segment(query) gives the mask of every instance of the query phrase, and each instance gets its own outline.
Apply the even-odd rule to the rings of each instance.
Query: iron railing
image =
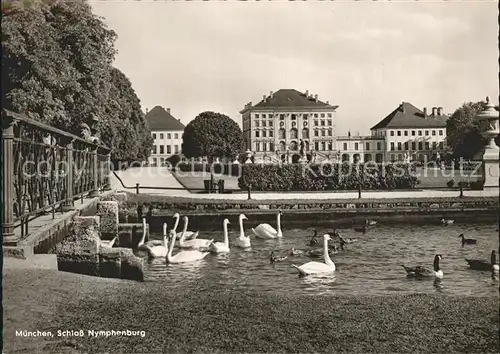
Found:
[[[62,213],[73,209],[75,199],[87,196],[93,197],[99,195],[101,190],[109,189],[110,149],[61,130],[57,129],[8,110],[2,110],[2,163],[3,245],[16,245],[28,232],[28,223],[37,216],[51,212],[53,219],[58,208]],[[21,227],[21,232],[14,232],[17,227]]]

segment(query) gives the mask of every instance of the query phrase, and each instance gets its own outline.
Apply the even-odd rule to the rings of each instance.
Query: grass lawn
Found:
[[[139,283],[110,280],[48,270],[25,270],[5,269],[3,282],[4,330],[4,353],[82,353],[243,353],[335,353],[416,353],[497,353],[499,344],[499,318],[498,297],[473,298],[464,296],[456,297],[442,294],[401,296],[316,296],[276,295],[257,293],[236,293],[207,290],[200,284],[202,291],[178,291],[158,283]],[[112,337],[104,338],[82,337],[24,338],[15,336],[15,329],[56,331],[60,330],[144,330],[147,337]]]

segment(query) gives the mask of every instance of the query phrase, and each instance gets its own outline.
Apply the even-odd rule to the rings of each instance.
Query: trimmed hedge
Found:
[[[409,164],[393,164],[385,165],[372,163],[355,165],[356,164],[317,164],[301,165],[297,164],[277,165],[242,165],[242,175],[238,181],[239,187],[245,189],[250,185],[253,191],[311,191],[334,190],[354,190],[360,187],[364,190],[376,190],[409,189],[414,188],[419,182],[416,176],[411,173],[416,170]]]
[[[242,165],[238,164],[228,163],[215,163],[214,161],[213,165],[214,173],[227,175],[237,177],[241,176],[241,171]],[[182,162],[177,165],[178,169],[183,172],[208,172],[209,174],[211,168],[211,164],[207,163],[184,163]]]

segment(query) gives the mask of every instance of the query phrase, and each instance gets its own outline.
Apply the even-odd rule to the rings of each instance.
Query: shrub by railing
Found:
[[[109,163],[110,151],[107,147],[90,142],[74,135],[33,120],[13,112],[2,110],[2,173],[3,245],[16,245],[19,239],[14,230],[16,224],[21,227],[21,237],[28,233],[28,223],[31,218],[44,213],[51,209],[53,216],[57,207],[63,211],[71,209],[75,198],[82,198],[87,194],[93,196],[98,194],[100,190],[109,187],[109,178],[110,168]]]
[[[264,165],[256,164],[242,166],[242,176],[238,179],[239,188],[246,189],[249,185],[253,190],[262,191],[311,191],[334,190],[356,190],[360,188],[366,190],[413,189],[419,182],[417,177],[413,175],[414,169],[411,165],[399,164],[343,164],[339,164],[314,164],[300,165],[296,164],[284,165]]]

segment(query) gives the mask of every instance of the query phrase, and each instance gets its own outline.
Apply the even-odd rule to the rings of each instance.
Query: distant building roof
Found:
[[[449,117],[446,115],[425,115],[424,112],[407,102],[402,102],[395,110],[373,127],[370,129],[379,129],[388,128],[392,129],[401,128],[442,128],[446,127],[446,122]]]
[[[185,127],[181,122],[170,114],[170,108],[165,109],[160,106],[155,106],[152,110],[147,113],[145,117],[147,121],[151,131],[183,131]]]
[[[328,101],[326,103],[319,100],[317,95],[313,95],[306,91],[305,94],[294,89],[281,89],[276,92],[272,92],[263,99],[260,102],[253,106],[249,102],[240,113],[253,109],[274,109],[279,108],[283,109],[306,108],[324,108],[335,109],[339,107],[337,106],[330,105]]]

